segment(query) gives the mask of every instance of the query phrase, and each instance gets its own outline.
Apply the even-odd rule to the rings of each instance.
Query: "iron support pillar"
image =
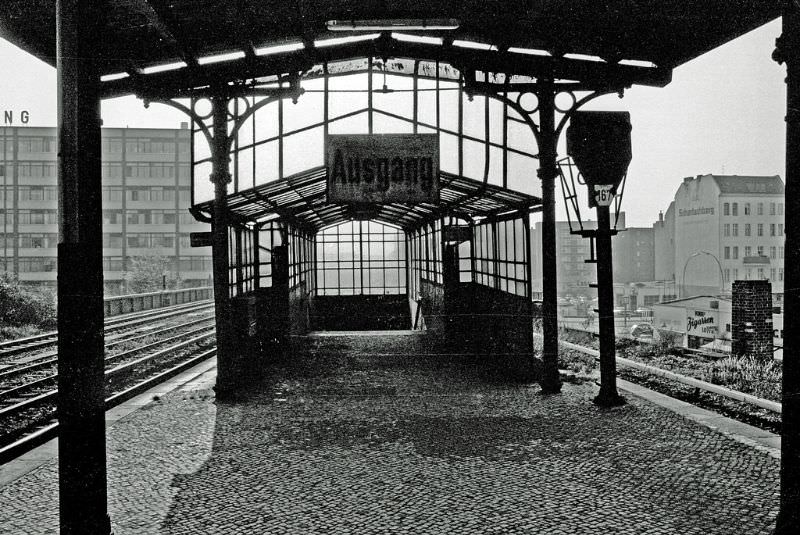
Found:
[[[105,447],[104,366],[101,179],[101,126],[99,84],[99,63],[95,57],[105,18],[105,3],[88,0],[58,0],[56,9],[59,143],[58,172],[60,217],[58,255],[58,310],[58,400],[59,440],[58,445],[60,534],[65,535],[108,535],[111,531],[107,508],[107,476]]]
[[[543,394],[553,394],[561,392],[561,383],[558,368],[557,282],[555,215],[555,180],[558,175],[556,142],[554,90],[552,82],[541,81],[542,89],[538,94],[540,123],[539,128],[539,166],[538,175],[541,180],[542,194],[542,265],[543,287],[542,318],[543,342],[543,368],[540,382]]]
[[[787,66],[787,111],[786,120],[785,253],[784,303],[785,311],[782,387],[782,421],[781,432],[780,509],[777,520],[775,535],[785,535],[798,533],[800,529],[800,233],[800,11],[795,2],[786,2],[786,9],[782,20],[783,30],[773,58]]]
[[[229,246],[228,242],[229,220],[227,201],[227,186],[231,182],[228,125],[228,98],[224,96],[211,97],[213,124],[213,138],[211,148],[212,171],[210,179],[214,185],[215,192],[212,227],[212,260],[213,264],[216,336],[218,372],[215,389],[217,396],[221,398],[232,395],[235,391],[238,380],[237,373],[236,359],[232,352],[236,350],[232,333],[231,304],[229,294]]]
[[[610,215],[608,206],[597,206],[598,226],[596,233],[597,269],[597,284],[599,315],[600,368],[601,382],[599,395],[593,400],[598,406],[616,406],[624,403],[624,399],[618,394],[616,383],[615,326],[613,311],[613,288],[612,233],[610,227]]]

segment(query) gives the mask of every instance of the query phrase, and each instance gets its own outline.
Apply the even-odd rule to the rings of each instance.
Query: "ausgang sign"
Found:
[[[353,204],[376,203],[439,203],[439,143],[437,134],[379,134],[375,135],[330,135],[327,139],[327,197],[329,202]]]

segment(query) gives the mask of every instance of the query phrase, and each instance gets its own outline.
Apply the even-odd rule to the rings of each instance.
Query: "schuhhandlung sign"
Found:
[[[327,197],[329,202],[353,204],[376,203],[439,203],[439,143],[437,134],[379,134],[375,135],[330,135],[327,139]]]

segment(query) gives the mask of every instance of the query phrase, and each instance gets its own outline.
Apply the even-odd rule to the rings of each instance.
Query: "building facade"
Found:
[[[667,211],[654,225],[656,278],[676,281],[681,296],[729,294],[732,281],[761,279],[770,281],[778,304],[782,302],[784,270],[784,185],[779,176],[737,176],[702,175],[684,179]]]
[[[189,236],[191,232],[209,231],[209,225],[197,222],[187,209],[191,206],[190,147],[190,130],[183,123],[181,129],[133,129],[105,128],[102,133],[103,256],[105,288],[107,295],[126,293],[124,273],[131,268],[134,257],[156,257],[167,262],[169,278],[179,278],[183,287],[207,285],[211,274],[211,248],[191,248]],[[37,127],[0,127],[0,208],[2,271],[14,275],[25,284],[55,285],[58,235],[57,142],[55,128]]]
[[[570,232],[570,227],[568,221],[556,221],[557,273],[558,296],[582,297],[591,298],[596,296],[596,289],[589,286],[597,280],[595,263],[587,263],[586,260],[591,258],[591,240]],[[542,270],[542,223],[537,221],[531,232],[533,281],[534,292],[541,292],[543,287]],[[617,252],[617,245],[621,236],[626,233],[624,212],[620,212],[617,228],[620,232],[612,238],[612,245],[615,283],[618,272],[628,274],[629,268],[621,266],[629,260]],[[596,229],[597,222],[589,220],[583,223],[584,230]],[[630,245],[626,242],[625,249]],[[648,262],[652,266],[652,259]]]

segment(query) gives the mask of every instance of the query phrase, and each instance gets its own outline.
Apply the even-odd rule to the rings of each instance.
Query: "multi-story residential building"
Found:
[[[591,297],[596,296],[596,290],[588,285],[597,281],[596,264],[586,262],[591,256],[591,244],[589,239],[576,234],[571,234],[569,223],[565,221],[556,221],[557,272],[558,296]],[[542,292],[541,260],[542,224],[537,222],[531,232],[532,252],[533,284],[534,292]],[[623,256],[617,255],[615,248],[621,235],[625,234],[625,213],[621,212],[616,228],[621,232],[612,239],[612,250],[614,250],[614,263],[615,283],[617,273],[628,273],[629,269],[621,265]],[[585,229],[595,229],[598,222],[589,220],[582,223]],[[629,262],[627,256],[624,262]],[[572,227],[577,228],[574,222]],[[653,261],[648,261],[651,266]]]
[[[105,128],[102,133],[103,259],[106,294],[125,293],[124,274],[131,266],[131,258],[138,256],[158,256],[168,258],[169,276],[181,279],[183,286],[207,285],[211,271],[210,248],[190,248],[189,233],[209,230],[208,224],[196,222],[188,210],[191,203],[190,152],[190,129],[183,123],[181,129],[133,129]],[[0,208],[2,271],[15,274],[22,283],[55,285],[58,232],[57,145],[55,128],[35,127],[0,127]]]
[[[653,281],[655,276],[654,261],[654,233],[653,228],[629,227],[615,235],[612,239],[613,269],[613,280],[617,283],[632,283]]]
[[[775,300],[780,304],[783,291],[784,265],[784,185],[779,176],[735,176],[704,175],[685,178],[668,210],[655,224],[655,247],[656,279],[676,280],[681,296],[726,293],[730,291],[732,281],[743,279],[767,279],[771,281]]]

